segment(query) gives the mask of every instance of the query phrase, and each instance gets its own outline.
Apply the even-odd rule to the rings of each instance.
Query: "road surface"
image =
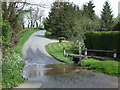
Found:
[[[35,32],[34,34],[31,35],[31,36],[25,43],[22,50],[23,54],[23,59],[24,57],[25,65],[22,74],[25,79],[26,79],[25,83],[20,84],[18,88],[118,88],[118,78],[116,77],[109,76],[102,74],[98,73],[94,73],[94,72],[82,69],[80,67],[72,65],[65,64],[58,61],[50,55],[49,55],[45,49],[45,45],[46,45],[53,42],[58,42],[54,40],[47,39],[44,35],[46,31],[44,30],[42,31]]]

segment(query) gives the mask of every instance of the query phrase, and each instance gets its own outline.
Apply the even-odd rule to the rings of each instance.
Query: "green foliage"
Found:
[[[37,30],[27,28],[25,29],[24,29],[18,32],[16,36],[16,40],[18,41],[22,34],[26,33],[27,31],[30,32],[28,31],[33,31],[33,32]]]
[[[85,5],[83,5],[83,7],[84,15],[85,15],[91,19],[92,21],[95,17],[95,13],[94,9],[95,7],[92,1],[90,1]]]
[[[46,30],[47,30],[52,33],[52,36],[55,37],[64,37],[68,40],[77,41],[77,40],[81,41],[85,38],[84,36],[84,32],[88,31],[89,29],[89,31],[100,30],[100,21],[99,17],[96,16],[94,10],[93,11],[94,6],[91,0],[87,5],[84,5],[84,10],[80,10],[78,6],[72,3],[66,2],[57,2],[53,3],[53,5],[51,9],[51,12],[49,13],[49,17],[46,18],[43,22]]]
[[[20,82],[21,83],[25,81],[24,80],[22,76],[21,75],[22,68],[24,64],[22,58],[19,54],[14,52],[12,49],[8,48],[9,49],[6,49],[2,64],[2,88],[10,88],[14,86],[18,86]]]
[[[4,14],[4,11],[2,9],[1,13]]]
[[[120,21],[113,27],[113,31],[120,31]]]
[[[24,44],[26,40],[27,42],[27,40],[33,33],[39,31],[37,30],[25,29],[19,33],[19,37],[18,44],[17,44],[15,52],[20,54],[22,57],[22,47]]]
[[[11,27],[7,20],[3,20],[5,21],[2,20],[2,38],[3,43],[2,44],[3,48],[7,48],[10,44],[10,31]]]
[[[120,68],[119,63],[120,65],[120,62],[107,60],[108,61],[101,61],[94,59],[86,59],[82,60],[82,67],[85,68],[89,69],[90,70],[95,70],[93,71],[103,73],[109,75],[116,76],[120,77],[120,72],[118,72],[118,68]]]
[[[39,30],[24,30],[20,32],[18,36],[19,36],[19,41],[15,50],[9,49],[11,48],[6,48],[2,64],[2,73],[3,77],[2,78],[2,88],[11,88],[19,85],[20,83],[24,82],[24,78],[21,76],[21,72],[24,64],[24,61],[22,59],[22,47],[25,42],[31,35],[33,33]]]
[[[94,20],[90,19],[90,17],[86,16],[83,14],[82,13],[84,12],[78,12],[78,15],[74,18],[75,26],[73,27],[73,31],[70,39],[75,41],[76,40],[80,40],[78,41],[86,39],[85,38],[85,32],[88,31],[96,31],[100,30],[100,19],[96,16],[94,16]]]
[[[120,55],[120,42],[119,44],[120,36],[120,32],[119,31],[115,31],[103,32],[99,32],[95,31],[97,32],[86,32],[85,37],[86,35],[86,38],[85,43],[87,48],[90,49],[105,50],[110,50],[117,49],[118,55]]]
[[[75,41],[74,43],[70,43],[72,47],[70,48],[73,49],[78,49],[78,50],[74,50],[76,51],[72,50],[73,54],[79,54],[79,46],[79,42]],[[82,41],[81,44],[82,54],[84,54],[85,46],[85,45]]]
[[[47,32],[45,33],[45,37],[46,37],[50,39],[59,39],[59,37],[53,36],[51,32]]]
[[[49,14],[49,18],[48,16],[44,22],[45,29],[53,33],[51,34],[54,36],[60,37],[64,37],[68,38],[72,36],[71,35],[73,31],[74,22],[73,21],[73,17],[77,14],[75,13],[79,10],[78,6],[75,5],[71,3],[67,2],[57,2],[53,3],[53,5],[51,9],[51,12]]]
[[[101,30],[105,31],[112,30],[113,26],[113,18],[112,11],[110,7],[110,5],[108,1],[106,1],[101,15]]]

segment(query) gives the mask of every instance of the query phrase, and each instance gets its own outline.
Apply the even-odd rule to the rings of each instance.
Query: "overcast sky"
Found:
[[[93,0],[93,2],[96,7],[94,9],[97,15],[100,16],[101,12],[101,11],[103,8],[104,3],[106,0]],[[107,0],[108,1],[110,2],[111,8],[112,8],[114,17],[117,17],[118,15],[118,3],[120,0]],[[56,0],[27,0],[27,2],[36,3],[41,3],[39,2],[44,3],[49,5],[51,4]],[[82,7],[82,5],[90,1],[88,0],[69,0],[69,1],[74,3],[75,4],[79,5],[79,7]],[[50,7],[49,6],[46,10],[45,8],[45,16],[47,16],[49,11],[50,11]]]

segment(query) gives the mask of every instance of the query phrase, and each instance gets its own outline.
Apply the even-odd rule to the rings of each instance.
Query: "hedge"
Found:
[[[101,50],[112,50],[116,49],[119,56],[120,56],[120,31],[101,31],[103,32],[97,31],[89,31],[85,33],[86,38],[85,41],[86,48],[90,49]]]

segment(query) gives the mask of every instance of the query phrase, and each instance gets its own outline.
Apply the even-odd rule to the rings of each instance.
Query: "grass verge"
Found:
[[[39,30],[30,30],[28,31],[23,32],[25,33],[21,33],[17,46],[15,50],[13,50],[10,48],[6,49],[4,57],[2,63],[2,87],[3,89],[15,87],[19,85],[19,84],[24,82],[25,81],[23,77],[21,76],[21,72],[24,65],[24,62],[22,58],[22,47],[25,42],[31,35],[32,34],[37,31]]]
[[[61,61],[68,63],[72,63],[73,62],[70,58],[64,57],[63,52],[63,47],[69,47],[70,48],[71,47],[70,43],[66,42],[62,43],[56,42],[58,43],[51,43],[48,45],[46,45],[46,49],[50,55],[54,56],[55,58]]]
[[[120,71],[119,73],[120,65],[119,67],[120,62],[116,61],[109,60],[103,61],[98,60],[94,59],[83,59],[82,62],[82,67],[88,69],[88,70],[92,70],[96,72],[103,73],[108,75],[120,77]]]
[[[23,29],[24,33],[22,33],[18,36],[20,37],[18,41],[17,48],[16,46],[15,52],[20,54],[22,57],[22,46],[24,45],[25,41],[29,40],[28,39],[33,33],[39,31],[37,30],[24,30]],[[21,30],[21,32],[22,32],[22,31]]]
[[[92,59],[83,59],[82,62],[82,67],[90,70],[94,70],[92,71],[103,73],[108,75],[117,76],[119,77],[120,76],[120,72],[118,72],[118,67],[119,65],[117,64],[120,64],[120,62],[116,61],[106,60],[108,61],[102,61],[94,59],[90,58]],[[64,56],[63,53],[63,47],[70,48],[72,47],[70,43],[71,42],[58,43],[58,42],[56,43],[52,43],[48,45],[46,45],[46,49],[48,52],[50,54],[56,58],[57,59],[61,61],[67,62],[68,63],[72,63],[73,61],[69,58]],[[69,52],[69,51],[67,53],[75,53],[71,51]],[[120,67],[119,68],[120,70]]]

